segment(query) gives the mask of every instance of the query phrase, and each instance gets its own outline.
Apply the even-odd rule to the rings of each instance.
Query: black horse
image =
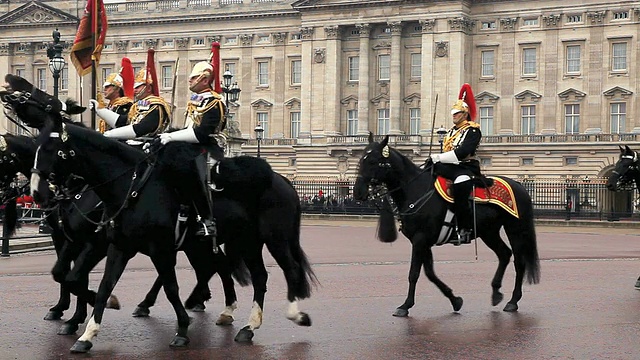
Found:
[[[385,185],[388,190],[380,216],[378,236],[381,241],[388,242],[395,241],[397,235],[395,219],[387,198],[389,195],[398,210],[402,232],[412,242],[412,251],[409,275],[409,291],[405,302],[394,311],[394,316],[408,316],[409,310],[415,303],[415,289],[422,267],[428,279],[435,284],[450,301],[455,312],[461,309],[463,302],[462,298],[454,295],[452,290],[435,275],[433,264],[433,256],[431,248],[438,240],[450,204],[435,192],[434,180],[430,170],[431,164],[423,169],[417,166],[409,159],[396,150],[388,146],[388,135],[380,142],[375,142],[371,133],[369,143],[359,164],[358,175],[354,188],[354,197],[358,200],[365,200],[371,195],[370,186]],[[494,306],[502,301],[503,295],[500,291],[504,274],[513,252],[516,273],[515,284],[512,296],[503,311],[518,311],[518,302],[522,296],[522,285],[525,274],[529,283],[538,283],[540,274],[532,205],[529,195],[520,183],[504,177],[500,177],[512,188],[519,211],[519,219],[498,206],[490,204],[476,204],[477,234],[498,257],[499,265],[492,281],[492,302]],[[503,226],[511,245],[511,251],[500,236],[500,230]]]
[[[66,115],[61,103],[48,95],[36,100],[25,87],[17,91],[21,79],[8,74],[5,80],[11,84],[11,96],[19,98],[18,102],[25,112],[20,118],[30,120],[30,126],[41,128],[41,142],[32,188],[42,196],[46,196],[46,185],[39,178],[48,178],[52,181],[81,171],[87,181],[105,202],[108,210],[106,224],[111,224],[110,219],[118,220],[115,232],[116,244],[131,252],[140,250],[148,254],[161,250],[159,245],[168,242],[167,235],[159,231],[177,216],[176,189],[180,187],[184,176],[195,176],[190,170],[175,170],[191,162],[198,150],[188,144],[170,143],[162,150],[164,154],[157,168],[151,172],[141,191],[134,190],[140,186],[131,175],[146,167],[145,155],[124,145],[105,138],[96,132],[76,127],[64,126],[62,120]],[[243,229],[251,236],[242,236],[226,243],[225,252],[233,265],[243,261],[249,270],[254,289],[254,304],[249,322],[236,336],[237,341],[250,341],[254,330],[260,328],[268,275],[262,257],[262,249],[265,245],[283,271],[287,281],[289,306],[287,318],[300,325],[307,326],[311,324],[309,316],[298,310],[297,301],[310,296],[312,284],[317,281],[304,252],[300,246],[300,207],[298,195],[289,180],[273,172],[265,160],[247,157],[223,160],[211,173],[217,187],[225,190],[216,193],[216,201],[227,201],[237,206],[217,211],[232,212],[237,208],[241,208],[247,221]],[[114,285],[114,274],[105,272],[93,319],[74,351],[86,351],[91,345],[90,340],[97,331],[96,320],[105,307],[97,307],[104,301],[105,295]],[[107,263],[108,268],[115,268],[120,275],[129,253],[123,254],[112,244]],[[179,329],[173,344],[186,345],[186,319],[179,311]],[[143,246],[146,238],[155,238],[154,244]],[[154,261],[160,272],[160,266],[172,263]],[[130,237],[131,242],[117,241],[124,236]],[[171,266],[172,280],[176,276]],[[192,153],[185,157],[184,151]]]
[[[631,186],[638,190],[640,193],[640,158],[638,152],[631,150],[626,144],[624,147],[619,146],[620,150],[619,158],[615,165],[614,169],[607,181],[607,188],[611,191],[618,191],[629,188]],[[640,290],[640,276],[634,285],[636,289]]]

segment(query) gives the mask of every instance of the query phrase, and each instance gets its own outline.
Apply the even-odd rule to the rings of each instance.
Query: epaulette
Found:
[[[110,102],[110,106],[112,107],[123,106],[121,105],[129,104],[133,103],[133,100],[127,97],[120,97],[114,100],[115,101]]]

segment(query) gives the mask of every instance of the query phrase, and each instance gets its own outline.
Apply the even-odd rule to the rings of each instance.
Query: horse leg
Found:
[[[63,286],[65,285],[60,284],[60,295],[57,304],[50,308],[48,312],[44,317],[44,320],[59,320],[62,318],[64,311],[68,310],[70,306],[70,292]]]
[[[526,267],[524,259],[523,260],[515,247],[514,248],[514,265],[516,273],[515,279],[515,283],[511,299],[507,303],[502,311],[509,312],[514,312],[518,310],[518,302],[522,297],[522,288],[525,271]]]
[[[491,303],[492,301],[492,306],[496,306],[503,300],[504,296],[500,290],[505,272],[505,271],[509,264],[512,253],[508,246],[504,242],[500,236],[498,229],[494,232],[492,231],[488,234],[484,234],[481,238],[484,243],[495,253],[498,258],[499,262],[497,269],[491,282],[492,292]]]
[[[450,301],[452,305],[454,311],[459,311],[463,305],[463,301],[462,297],[454,296],[452,289],[439,279],[435,273],[434,269],[434,265],[433,256],[431,248],[428,248],[426,251],[423,264],[424,268],[425,274],[430,281],[435,284],[438,288]]]
[[[88,323],[83,334],[71,348],[71,353],[85,353],[89,351],[93,345],[92,342],[93,338],[98,335],[103,315],[109,298],[113,290],[127,265],[128,261],[132,258],[135,253],[127,253],[117,248],[111,243],[108,248],[105,269],[99,288],[98,292],[95,297],[94,308],[93,314]]]
[[[57,333],[59,335],[71,335],[75,334],[78,329],[80,324],[84,323],[87,317],[87,302],[83,300],[79,297],[76,297],[76,309],[74,315],[63,324],[59,329]],[[84,286],[88,288],[88,281]]]
[[[392,315],[398,317],[407,317],[409,313],[409,309],[413,307],[415,303],[415,294],[417,282],[419,278],[422,264],[422,257],[427,245],[423,235],[416,235],[412,240],[412,248],[411,261],[408,279],[409,283],[409,288],[407,296],[404,303],[397,308]]]
[[[64,283],[72,293],[95,308],[96,297],[96,293],[88,288],[89,278],[89,274],[104,257],[107,251],[104,247],[108,245],[99,244],[98,247],[91,243],[86,243],[80,255],[77,257],[73,267],[66,277]],[[120,309],[120,305],[116,296],[110,294],[109,298],[106,304],[107,308]]]
[[[231,325],[234,320],[233,312],[237,309],[237,298],[234,281],[232,277],[232,271],[230,263],[224,254],[220,251],[216,254],[214,254],[214,264],[217,266],[223,289],[225,300],[225,309],[220,313],[215,325]]]
[[[60,296],[57,304],[50,308],[47,314],[45,315],[44,320],[59,320],[62,318],[64,311],[68,310],[70,306],[70,292],[63,284],[65,276],[70,270],[71,266],[70,264],[72,260],[66,241],[61,241],[59,240],[54,242],[56,248],[57,258],[51,272],[54,280],[60,284]]]
[[[254,335],[254,330],[259,329],[262,323],[264,300],[267,289],[268,274],[266,270],[262,256],[261,247],[255,249],[243,257],[246,265],[250,272],[254,291],[253,302],[250,318],[246,326],[241,329],[237,334],[234,340],[238,342],[247,342],[251,341]]]
[[[149,308],[154,305],[160,290],[162,287],[162,279],[158,276],[154,282],[151,288],[145,297],[143,301],[139,303],[135,309],[132,314],[133,317],[148,317],[150,313]]]
[[[207,306],[203,303],[211,298],[211,292],[208,285],[208,282],[215,272],[215,263],[214,254],[212,250],[212,242],[198,239],[194,239],[191,247],[184,248],[184,252],[195,271],[197,280],[196,285],[185,302],[185,308],[196,312],[203,312]]]
[[[171,347],[185,347],[190,341],[187,335],[190,319],[179,297],[179,289],[175,270],[176,260],[176,254],[171,248],[165,249],[156,249],[152,251],[150,257],[159,276],[162,280],[163,287],[167,298],[173,307],[177,317],[178,323],[178,327],[177,332],[170,344]]]

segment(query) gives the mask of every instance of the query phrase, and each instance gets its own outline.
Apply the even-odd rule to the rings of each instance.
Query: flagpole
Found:
[[[98,2],[99,0],[93,0],[92,23],[92,50],[95,51],[97,45],[98,17],[98,10],[99,12]],[[96,84],[97,80],[96,61],[95,55],[92,52],[91,59],[91,99],[97,99],[97,89]],[[91,114],[91,128],[95,130],[96,128],[96,112],[94,108]]]

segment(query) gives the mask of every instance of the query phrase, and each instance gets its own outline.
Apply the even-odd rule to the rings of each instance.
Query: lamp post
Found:
[[[229,104],[236,102],[239,98],[239,94],[241,91],[238,86],[237,82],[233,82],[233,75],[229,70],[228,65],[223,75],[222,89],[225,94],[225,116],[227,121],[231,121],[229,109]]]
[[[65,60],[62,56],[63,44],[60,43],[60,33],[56,27],[52,34],[53,39],[53,43],[50,43],[47,49],[47,56],[49,59],[49,68],[53,75],[54,82],[53,86],[54,94],[53,94],[57,99],[58,95],[59,83],[60,75],[66,64]],[[45,89],[41,89],[44,91]]]
[[[443,141],[445,136],[447,132],[447,129],[446,129],[441,125],[436,131],[439,140],[440,150],[441,154],[443,151]]]
[[[257,146],[257,157],[260,158],[261,156],[260,151],[260,147],[264,129],[260,123],[259,122],[255,128],[254,129],[255,134],[256,132]]]

